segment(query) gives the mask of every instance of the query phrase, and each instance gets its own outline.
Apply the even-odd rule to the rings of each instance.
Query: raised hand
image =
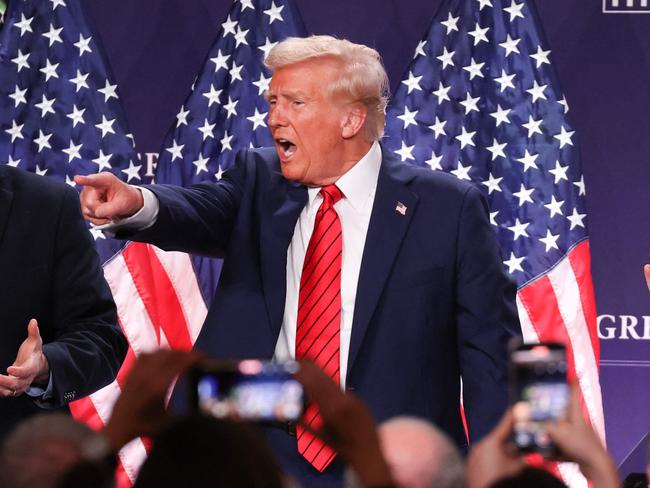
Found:
[[[482,440],[472,447],[467,460],[466,467],[467,484],[469,488],[486,488],[501,479],[516,475],[526,467],[525,463],[510,441],[514,423],[514,416],[510,407],[505,414],[498,425]]]
[[[550,422],[546,427],[547,433],[559,449],[560,459],[577,463],[585,476],[595,488],[616,488],[620,486],[616,466],[590,425],[585,420],[580,402],[580,392],[577,384],[573,384],[570,401],[565,416],[556,422]]]
[[[115,403],[111,417],[104,430],[104,434],[113,448],[117,451],[129,441],[139,436],[153,436],[171,420],[166,410],[165,402],[168,392],[176,377],[198,362],[201,358],[200,354],[191,351],[171,350],[160,349],[154,352],[141,354],[130,372],[122,389],[122,393]]]
[[[34,383],[47,384],[49,377],[49,367],[48,362],[42,350],[42,341],[36,319],[32,319],[28,324],[27,331],[27,337],[22,343],[18,350],[16,358],[12,366],[7,369],[8,375],[0,375],[0,396],[18,396],[22,394]]]

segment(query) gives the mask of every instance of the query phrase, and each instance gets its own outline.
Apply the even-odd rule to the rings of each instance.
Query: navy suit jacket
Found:
[[[461,378],[470,438],[475,441],[490,431],[506,408],[506,346],[509,336],[520,333],[514,302],[515,288],[503,273],[499,247],[489,221],[486,203],[476,188],[449,175],[403,164],[385,149],[362,260],[354,312],[347,376],[347,388],[359,394],[379,421],[402,413],[425,417],[444,429],[461,447],[467,445],[460,414]],[[135,235],[135,239],[149,241],[163,248],[225,258],[221,279],[195,347],[213,356],[233,358],[272,357],[282,323],[286,283],[286,255],[298,216],[309,198],[305,187],[282,177],[275,149],[243,150],[218,184],[200,184],[188,189],[159,185],[149,187],[161,202],[157,221],[152,227]],[[295,456],[295,440],[279,431],[268,435],[271,443],[280,453],[282,463],[307,486],[318,486],[317,480],[305,478],[310,472]],[[405,209],[404,215],[395,209],[401,203]]]
[[[117,323],[115,306],[108,286],[104,279],[92,237],[80,215],[78,193],[67,185],[4,165],[0,165],[0,370],[3,375],[15,359],[20,346],[27,336],[27,324],[32,317],[37,319],[53,381],[53,398],[38,403],[43,407],[67,409],[67,403],[95,391],[113,380],[126,353],[127,343]],[[38,404],[26,395],[13,398],[0,398],[0,440],[20,420],[40,411]]]

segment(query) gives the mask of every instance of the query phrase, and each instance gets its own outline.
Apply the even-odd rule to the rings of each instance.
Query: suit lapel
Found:
[[[287,249],[292,238],[297,219],[308,200],[307,190],[301,185],[285,180],[279,172],[274,177],[268,192],[261,214],[260,230],[261,234],[260,243],[260,255],[262,282],[270,323],[274,336],[277,337],[281,327],[286,295],[286,269]]]
[[[401,244],[409,225],[419,199],[417,195],[410,191],[407,185],[414,175],[412,169],[397,160],[382,147],[383,159],[378,179],[377,188],[365,243],[357,289],[348,362],[348,372],[351,370],[363,340],[368,326],[390,273]]]
[[[5,171],[0,171],[0,243],[1,243],[8,219],[13,198],[13,193],[9,184],[9,178]]]

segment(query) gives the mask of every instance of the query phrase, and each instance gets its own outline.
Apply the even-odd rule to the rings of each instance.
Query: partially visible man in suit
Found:
[[[225,258],[220,281],[196,347],[216,357],[310,358],[345,389],[356,391],[379,420],[399,415],[423,416],[438,425],[463,448],[467,444],[461,417],[461,385],[471,441],[488,434],[506,407],[506,341],[519,331],[512,284],[503,273],[499,247],[489,222],[487,206],[478,189],[449,175],[403,164],[380,145],[389,83],[378,53],[371,48],[326,36],[314,36],[304,39],[288,39],[275,46],[265,61],[273,73],[268,92],[269,111],[268,122],[276,148],[240,151],[235,164],[218,183],[182,188],[160,185],[137,189],[105,173],[76,179],[83,186],[82,209],[86,218],[97,224],[117,224],[118,236],[151,242],[160,247]],[[267,430],[267,437],[284,467],[306,487],[341,486],[342,467],[334,452],[301,426]],[[321,421],[316,407],[309,407],[304,422],[317,430]]]
[[[127,344],[118,324],[114,302],[102,272],[92,238],[80,214],[77,193],[67,185],[4,165],[0,166],[0,440],[21,420],[46,408],[66,409],[69,402],[92,393],[113,380],[126,353]]]

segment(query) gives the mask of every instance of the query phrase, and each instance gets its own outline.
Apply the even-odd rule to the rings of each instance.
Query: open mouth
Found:
[[[278,148],[279,154],[285,158],[283,159],[288,159],[292,157],[295,152],[297,148],[295,144],[290,141],[286,139],[276,139],[276,144]]]

